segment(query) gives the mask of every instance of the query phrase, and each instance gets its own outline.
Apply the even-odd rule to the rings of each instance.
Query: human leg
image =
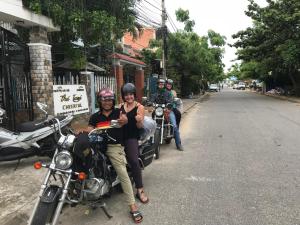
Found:
[[[134,221],[138,223],[142,221],[143,217],[142,215],[138,210],[137,206],[136,206],[132,187],[130,179],[127,172],[126,165],[126,161],[124,149],[121,145],[110,145],[109,143],[106,154],[109,158],[114,168],[115,169],[126,197],[126,201],[130,208],[130,212]]]
[[[174,131],[174,135],[176,146],[178,150],[183,150],[181,143],[180,133],[178,127],[176,123],[176,120],[175,115],[173,111],[171,111],[169,117],[170,117],[170,121],[173,126]]]
[[[143,203],[147,203],[149,200],[144,191],[143,187],[142,178],[142,174],[140,164],[138,158],[139,153],[138,152],[138,140],[136,139],[129,139],[125,141],[125,149],[126,157],[128,162],[131,167],[132,176],[135,183],[135,185],[137,189],[137,198]]]
[[[109,158],[114,168],[115,169],[122,186],[124,193],[126,196],[126,201],[128,205],[131,205],[135,203],[135,201],[132,187],[130,179],[127,172],[126,166],[126,162],[125,153],[122,146],[120,145],[108,145],[107,151],[106,154]]]
[[[140,164],[138,158],[138,140],[136,139],[129,139],[125,141],[125,149],[126,157],[128,162],[131,167],[132,176],[135,183],[136,188],[142,188],[143,186],[142,180],[142,176]]]
[[[176,108],[173,109],[176,119],[176,121],[178,129],[179,129],[181,118],[181,112]]]

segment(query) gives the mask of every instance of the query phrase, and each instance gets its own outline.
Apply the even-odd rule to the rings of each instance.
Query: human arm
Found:
[[[121,127],[128,123],[128,119],[126,115],[126,113],[125,113],[121,110],[120,109],[120,114],[118,119],[117,120]]]
[[[138,103],[137,108],[138,106],[137,112],[137,116],[136,114],[135,118],[137,122],[136,125],[138,128],[142,128],[143,127],[143,123],[145,114],[145,111],[144,106]]]

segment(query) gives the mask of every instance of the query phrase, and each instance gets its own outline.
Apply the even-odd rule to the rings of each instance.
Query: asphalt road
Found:
[[[176,151],[174,142],[162,148],[161,159],[154,161],[143,173],[145,187],[151,201],[146,205],[138,204],[144,215],[143,225],[278,225],[300,225],[300,104],[280,100],[244,91],[225,90],[220,93],[213,93],[206,99],[195,106],[185,117],[181,127],[181,133],[185,150],[184,152]],[[107,219],[101,209],[91,210],[86,206],[65,209],[61,217],[61,224],[68,225],[101,225],[121,225],[132,224],[127,207],[124,203],[122,194],[115,194],[106,201],[110,213],[114,216],[111,220]]]

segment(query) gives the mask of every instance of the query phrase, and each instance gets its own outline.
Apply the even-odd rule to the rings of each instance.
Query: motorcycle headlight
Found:
[[[62,151],[60,152],[56,155],[54,160],[55,164],[55,167],[59,169],[64,170],[69,169],[73,162],[73,159],[71,155],[68,151]]]
[[[155,112],[156,116],[160,116],[159,117],[163,115],[163,108],[159,107],[157,108],[156,108]]]

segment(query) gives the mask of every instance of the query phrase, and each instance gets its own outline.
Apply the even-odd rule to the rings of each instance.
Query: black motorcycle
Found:
[[[75,206],[78,204],[85,204],[94,208],[101,207],[107,216],[111,217],[106,209],[103,201],[103,197],[109,195],[114,187],[120,187],[120,182],[115,171],[105,153],[106,144],[109,139],[115,140],[107,134],[107,130],[118,127],[117,121],[112,120],[109,127],[101,128],[97,128],[91,131],[88,135],[91,144],[89,157],[85,159],[83,167],[82,161],[74,151],[78,137],[71,133],[65,136],[60,131],[60,138],[57,144],[57,148],[51,163],[45,164],[38,162],[34,165],[37,170],[43,167],[49,169],[42,184],[39,196],[29,221],[29,225],[42,225],[46,224],[57,225],[59,217],[65,204],[69,204]],[[152,163],[154,155],[154,151],[151,138],[140,142],[139,151],[140,155],[139,158],[142,169]],[[130,167],[128,169],[130,176]]]
[[[170,113],[172,108],[172,104],[159,104],[153,103],[154,111],[152,115],[154,120],[155,120],[157,125],[157,129],[155,133],[154,142],[158,144],[155,144],[156,148],[155,149],[155,158],[159,160],[160,154],[160,145],[164,143],[165,142],[166,144],[170,144],[172,139],[174,136],[174,132],[173,125],[170,123],[169,116]]]

